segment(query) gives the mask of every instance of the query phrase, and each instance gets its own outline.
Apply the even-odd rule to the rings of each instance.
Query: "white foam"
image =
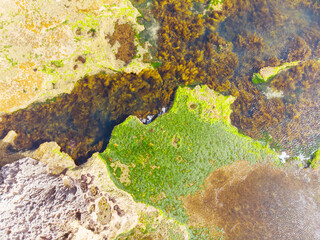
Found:
[[[291,156],[289,155],[285,152],[283,152],[278,156],[281,162],[284,163],[286,162],[286,158],[287,159]]]

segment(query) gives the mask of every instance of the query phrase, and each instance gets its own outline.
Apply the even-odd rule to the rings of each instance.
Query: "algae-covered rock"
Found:
[[[313,157],[310,161],[310,166],[314,169],[319,169],[320,163],[320,150],[317,150],[313,155]]]
[[[59,174],[66,169],[71,169],[76,167],[76,166],[73,159],[67,154],[63,152],[61,152],[61,147],[55,142],[48,142],[41,144],[37,149],[32,151],[28,151],[21,153],[23,155],[40,161],[47,165],[49,171],[54,174]]]
[[[185,226],[170,218],[160,211],[150,211],[149,214],[141,215],[138,223],[135,228],[130,231],[126,233],[121,234],[115,239],[120,240],[125,240],[146,239],[158,240],[167,239],[172,239],[179,240],[188,239],[188,232],[186,226]]]
[[[149,232],[151,235],[160,234],[164,240],[169,233],[163,233],[162,230],[176,233],[182,236],[187,236],[187,232],[186,227],[180,224],[166,216],[158,209],[135,201],[130,194],[118,188],[111,179],[110,175],[104,162],[97,153],[84,164],[66,172],[67,175],[74,179],[82,179],[86,176],[90,175],[91,183],[87,187],[88,190],[91,196],[96,196],[96,201],[90,207],[89,211],[96,215],[98,222],[103,225],[107,225],[108,229],[108,237],[111,239],[117,238],[118,235],[129,236],[129,235],[135,239],[139,236],[141,229],[149,228],[151,223],[151,227],[150,231],[143,231],[144,233]],[[180,239],[187,239],[184,237]]]
[[[268,82],[270,80],[283,70],[288,69],[301,63],[299,62],[301,61],[297,61],[293,62],[285,63],[279,66],[275,67],[265,67],[260,69],[259,72],[260,73],[254,73],[252,78],[252,82],[255,84],[264,83]]]
[[[16,151],[14,141],[18,133],[11,131],[6,135],[7,136],[0,141],[0,167],[26,157],[32,158],[42,162],[46,164],[49,172],[55,174],[60,174],[64,170],[69,168],[70,169],[76,167],[73,159],[67,154],[61,151],[61,147],[55,142],[46,142],[42,144],[36,149],[28,151]]]
[[[16,137],[18,135],[13,131],[9,131],[7,135],[1,140],[0,141],[0,167],[18,160],[24,157],[21,153],[14,152],[9,150],[11,145]]]
[[[144,30],[143,26],[137,23],[137,18],[140,14],[137,9],[133,7],[129,0],[93,0],[73,1],[63,0],[59,1],[51,0],[47,1],[41,0],[34,1],[3,1],[0,11],[0,112],[10,112],[24,107],[37,100],[44,100],[65,92],[70,92],[76,82],[87,74],[92,75],[103,70],[110,73],[122,70],[129,72],[138,72],[142,69],[153,67],[148,63],[144,63],[141,56],[148,52],[148,43],[141,45],[138,41],[138,33]],[[122,34],[115,34],[118,28]]]
[[[136,117],[130,117],[123,123],[114,128],[107,150],[100,155],[105,159],[112,178],[116,185],[130,193],[136,201],[147,203],[161,209],[164,213],[188,227],[189,239],[275,239],[281,235],[280,239],[291,239],[296,236],[314,239],[320,237],[316,222],[311,223],[309,219],[320,219],[318,212],[319,196],[318,176],[313,172],[305,172],[300,169],[278,167],[278,159],[274,152],[257,142],[239,133],[236,128],[230,125],[229,117],[231,113],[230,106],[235,98],[221,95],[204,86],[192,88],[178,88],[174,103],[170,110],[147,125],[142,124]],[[152,228],[146,229],[138,226],[130,232],[119,236],[120,239],[157,239],[158,235],[152,235]],[[180,239],[178,236],[167,239]],[[303,210],[307,205],[309,210]],[[311,229],[306,233],[305,228]],[[298,196],[296,190],[300,191]]]
[[[205,13],[209,11],[221,11],[223,10],[223,6],[224,0],[211,0],[208,5],[206,10]]]
[[[229,123],[230,105],[233,101],[232,97],[224,96],[213,91],[205,86],[198,86],[193,89],[187,88],[178,88],[174,103],[169,112],[162,115],[153,122],[145,126],[135,117],[130,117],[124,122],[116,127],[113,131],[111,139],[107,148],[101,155],[107,164],[112,178],[119,187],[129,192],[135,199],[158,207],[169,215],[182,222],[187,222],[186,213],[181,201],[182,197],[194,192],[202,185],[204,180],[213,170],[240,160],[244,160],[251,163],[272,161],[276,161],[276,155],[269,149],[241,134]]]

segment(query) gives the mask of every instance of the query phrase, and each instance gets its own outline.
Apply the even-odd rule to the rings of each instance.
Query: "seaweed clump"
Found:
[[[319,16],[319,8],[318,4],[311,1],[268,1],[230,0],[228,1],[232,6],[225,20],[220,23],[218,31],[221,36],[234,44],[233,50],[239,58],[239,66],[232,81],[239,93],[239,95],[233,106],[232,123],[246,134],[252,137],[260,139],[270,135],[274,138],[274,142],[278,142],[287,137],[287,132],[286,121],[294,115],[288,113],[288,98],[269,98],[256,86],[251,82],[251,76],[262,68],[277,66],[293,61],[304,62],[310,59],[317,59],[320,57],[319,50],[320,45],[319,40],[320,35]],[[312,109],[308,107],[307,98],[302,102],[302,94],[299,101],[296,96],[291,95],[290,111],[301,112],[301,108],[304,103],[304,110],[308,114],[312,113]],[[295,127],[296,131],[303,131],[302,129],[307,127],[309,131],[315,133],[318,128],[313,128],[311,124],[299,125]],[[306,83],[300,86],[294,91],[308,91]],[[282,78],[281,83],[285,85],[293,82],[290,79]],[[309,75],[316,75],[316,68],[309,68]],[[271,129],[277,129],[281,134],[277,134]],[[303,142],[303,135],[298,142]],[[297,141],[290,144],[297,146]],[[317,82],[316,78],[310,81]],[[295,118],[300,118],[296,114]]]
[[[297,155],[301,152],[307,153],[309,155],[318,148],[320,136],[319,130],[320,126],[318,118],[320,111],[320,97],[318,87],[320,83],[320,62],[313,60],[309,60],[277,75],[270,83],[270,88],[282,91],[284,94],[283,100],[284,104],[284,119],[280,125],[271,126],[266,129],[283,148]]]
[[[78,81],[71,93],[59,96],[44,103],[32,105],[25,109],[17,111],[11,114],[3,115],[0,127],[0,137],[4,137],[10,129],[16,131],[18,135],[14,142],[15,146],[18,150],[22,150],[36,148],[42,143],[48,141],[56,141],[61,147],[63,151],[67,153],[79,163],[91,156],[94,152],[103,150],[107,143],[113,126],[124,120],[128,115],[133,114],[142,116],[150,114],[156,114],[162,106],[169,103],[173,90],[165,86],[159,74],[156,70],[144,70],[137,75],[132,73],[122,73],[110,75],[102,73],[92,76],[88,76]]]
[[[156,56],[162,63],[158,70],[164,81],[173,81],[185,85],[206,84],[211,88],[217,91],[236,94],[236,90],[230,81],[233,77],[234,71],[238,66],[238,61],[237,57],[232,51],[233,45],[222,38],[218,34],[214,32],[214,28],[224,17],[224,12],[214,11],[210,12],[206,15],[193,13],[190,9],[192,8],[192,1],[187,1],[183,3],[177,0],[169,1],[155,1],[152,12],[157,21],[161,23],[161,29],[159,30],[158,51]],[[228,3],[225,6],[227,12]]]
[[[113,45],[118,41],[120,45],[120,46],[116,55],[116,58],[121,60],[128,64],[136,54],[136,51],[134,43],[135,34],[132,28],[128,23],[124,24],[122,24],[116,23],[115,28],[115,30],[112,36],[106,36],[106,38],[110,37],[109,41],[111,45]]]

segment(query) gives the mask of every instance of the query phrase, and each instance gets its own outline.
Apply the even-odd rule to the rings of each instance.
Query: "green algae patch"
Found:
[[[144,126],[136,117],[130,116],[121,124],[114,128],[108,147],[101,155],[106,162],[111,175],[117,186],[129,192],[136,200],[152,205],[162,210],[184,224],[188,220],[180,198],[197,191],[203,184],[204,180],[213,170],[232,163],[238,160],[244,160],[251,163],[262,162],[276,159],[276,155],[269,149],[257,142],[239,133],[236,128],[229,124],[230,105],[233,101],[232,97],[222,96],[205,86],[201,87],[197,86],[195,89],[185,88],[178,88],[173,106],[169,112],[160,116],[153,122]]]
[[[314,169],[319,169],[320,163],[320,149],[318,150],[314,153],[313,157],[310,161],[310,166]]]
[[[267,82],[259,73],[254,73],[252,78],[252,82],[255,84],[257,84]]]
[[[202,227],[194,228],[196,227],[191,227],[189,228],[190,232],[189,235],[189,239],[196,240],[221,240],[225,239],[223,230],[216,227],[215,230],[214,234],[210,231],[208,227]]]
[[[217,93],[206,86],[196,86],[193,90],[189,90],[186,88],[182,89],[185,91],[184,95],[188,95],[187,105],[190,111],[194,111],[199,114],[202,119],[213,123],[218,119],[221,119],[225,120],[229,123],[231,123],[230,118],[232,111],[230,105],[234,102],[235,98],[231,96],[225,96],[221,94],[217,94]],[[179,104],[180,100],[179,97],[183,94],[178,95],[176,100],[175,105]],[[179,106],[174,106],[171,111],[174,111],[174,109],[179,109]]]

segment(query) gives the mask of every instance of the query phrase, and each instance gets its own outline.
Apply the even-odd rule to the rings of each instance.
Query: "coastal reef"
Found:
[[[293,236],[298,236],[316,239],[320,236],[318,225],[319,219],[319,175],[315,172],[289,167],[284,168],[276,165],[277,157],[273,151],[248,137],[241,134],[230,123],[231,105],[235,98],[222,95],[205,86],[192,88],[178,88],[172,108],[147,126],[143,124],[133,115],[114,128],[110,142],[104,153],[93,155],[84,165],[76,166],[68,155],[60,151],[60,147],[54,143],[43,143],[37,150],[27,153],[40,161],[27,158],[6,165],[0,169],[0,187],[3,193],[0,198],[8,207],[0,210],[0,234],[5,240],[15,237],[32,238],[39,236],[46,238],[83,239],[177,239],[233,239],[235,235],[241,239],[256,238],[263,235],[268,239],[289,239]],[[8,231],[12,218],[22,220],[18,224],[14,224]]]
[[[276,152],[285,151],[290,154],[310,154],[319,148],[319,97],[318,88],[320,76],[320,8],[318,2],[310,0],[255,0],[194,1],[168,0],[147,0],[117,1],[119,5],[104,1],[81,8],[66,0],[60,0],[47,5],[70,8],[76,15],[67,20],[63,14],[55,23],[32,19],[36,3],[29,12],[24,1],[19,12],[25,13],[28,36],[43,37],[41,33],[52,31],[47,37],[71,36],[67,42],[60,38],[60,51],[69,42],[72,50],[63,54],[59,52],[53,57],[31,56],[35,63],[15,54],[20,48],[6,46],[0,54],[0,63],[11,64],[6,72],[25,70],[18,79],[31,80],[37,75],[36,88],[41,87],[43,76],[49,76],[50,93],[38,102],[13,104],[0,117],[0,156],[11,156],[0,163],[0,189],[3,193],[0,198],[9,209],[0,208],[0,238],[35,238],[34,236],[81,239],[260,239],[319,239],[320,203],[319,152],[314,153],[308,169],[298,168],[295,162],[281,163]],[[265,69],[277,69],[267,81],[256,80],[251,77]],[[31,38],[27,49],[35,49],[35,39]],[[60,88],[65,82],[69,84],[67,88]],[[6,26],[7,22],[0,22],[0,27]],[[38,48],[45,49],[48,45],[44,44]],[[17,39],[9,35],[8,40]],[[2,74],[8,78],[15,76]]]

